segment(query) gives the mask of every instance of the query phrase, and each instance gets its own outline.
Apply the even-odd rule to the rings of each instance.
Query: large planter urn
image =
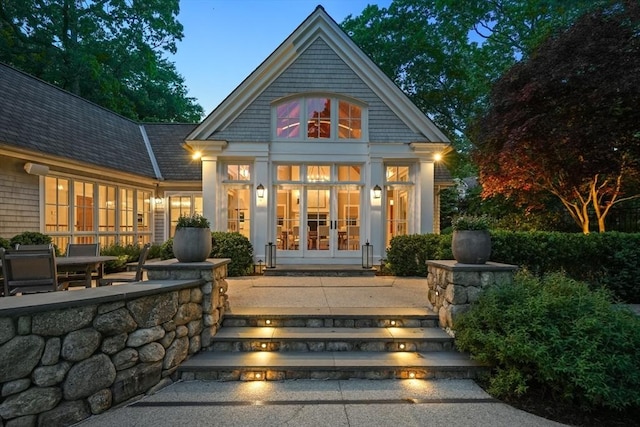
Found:
[[[173,252],[175,257],[181,262],[200,262],[204,261],[209,257],[212,247],[212,236],[209,228],[185,227],[176,229],[173,241]]]
[[[489,259],[491,252],[491,242],[489,230],[458,230],[453,232],[452,241],[452,251],[455,259],[458,263],[469,264],[485,264]]]

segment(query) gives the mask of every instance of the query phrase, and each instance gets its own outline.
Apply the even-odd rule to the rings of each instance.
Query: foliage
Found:
[[[520,266],[534,274],[540,276],[553,272],[563,271],[571,278],[586,282],[594,289],[601,287],[607,288],[617,300],[632,303],[640,303],[640,288],[637,284],[637,279],[640,275],[640,234],[634,234],[611,232],[586,235],[577,233],[541,232],[512,232],[492,230],[492,251],[491,260]]]
[[[584,284],[556,273],[540,279],[526,274],[517,275],[513,284],[501,284],[488,287],[470,311],[459,317],[456,323],[456,344],[461,350],[470,352],[474,359],[495,366],[490,381],[490,392],[499,397],[522,396],[532,389],[540,389],[552,395],[554,400],[577,404],[589,411],[604,407],[619,410],[640,405],[640,344],[640,319],[629,311],[613,305],[607,293],[601,290],[592,291]]]
[[[190,227],[197,228],[210,228],[210,224],[208,220],[203,216],[197,213],[192,215],[180,215],[177,220],[176,229],[186,228]]]
[[[0,248],[9,249],[11,248],[11,245],[9,240],[4,238],[0,237]]]
[[[26,231],[12,237],[9,241],[10,247],[14,249],[17,244],[24,245],[35,245],[52,244],[52,238],[44,233],[30,231]],[[54,244],[55,253],[58,257],[61,254],[59,248]]]
[[[253,264],[253,248],[251,242],[244,236],[237,232],[217,232],[212,232],[213,241],[212,250],[210,254],[210,258],[230,258],[231,260],[227,267],[228,276],[232,277],[245,275],[249,273]],[[173,251],[173,239],[171,238],[164,242],[161,247],[160,253],[161,259],[169,259],[174,258]]]
[[[387,9],[369,4],[359,16],[346,18],[341,26],[350,36],[372,59],[412,100],[424,112],[428,114],[453,142],[462,157],[453,156],[456,161],[464,160],[464,154],[469,150],[469,126],[473,118],[484,112],[491,84],[520,58],[526,58],[547,35],[570,24],[580,13],[602,2],[595,0],[573,0],[560,2],[555,0],[509,0],[474,2],[454,0],[393,0]]]
[[[116,260],[105,262],[105,271],[108,273],[123,271],[125,270],[128,263],[137,262],[141,252],[142,246],[135,244],[122,245],[118,243],[100,249],[101,255],[110,256],[117,256]]]
[[[111,110],[137,121],[171,121],[198,122],[204,110],[192,98],[188,98],[183,76],[179,75],[174,64],[162,57],[166,52],[176,53],[176,42],[183,38],[183,27],[176,19],[179,9],[179,0],[108,0],[84,2],[61,0],[0,1],[0,60]]]
[[[483,230],[489,230],[491,224],[491,220],[488,216],[484,215],[477,216],[469,215],[462,215],[455,218],[452,223],[452,228],[457,231],[464,230],[474,231]]]
[[[640,6],[637,2],[620,0],[580,17],[572,27],[541,44],[533,55],[510,69],[492,89],[489,112],[478,121],[475,139],[478,145],[476,155],[485,197],[501,194],[528,206],[535,202],[540,194],[550,194],[558,198],[585,235],[590,231],[589,223],[591,214],[597,218],[599,232],[605,232],[605,218],[614,204],[639,196],[637,192],[630,192],[629,185],[640,181],[640,110],[636,107],[640,102],[640,88],[637,84],[640,73]]]
[[[227,267],[228,276],[232,277],[245,275],[249,273],[253,264],[253,248],[251,243],[248,238],[237,232],[212,232],[213,241],[211,257],[216,258],[230,258],[231,260]]]
[[[451,246],[451,235],[427,234],[421,235],[416,234],[412,235],[401,235],[395,236],[391,239],[389,248],[387,250],[387,260],[385,266],[391,273],[397,276],[420,276],[425,277],[427,273],[426,261],[436,259],[452,259]]]

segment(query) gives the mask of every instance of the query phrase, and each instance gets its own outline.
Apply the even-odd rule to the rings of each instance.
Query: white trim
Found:
[[[150,159],[156,178],[163,181],[163,178],[158,164],[148,137],[146,130],[143,125],[139,126],[141,133],[142,137]]]

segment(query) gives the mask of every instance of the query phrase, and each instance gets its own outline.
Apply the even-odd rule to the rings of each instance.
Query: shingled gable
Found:
[[[422,136],[421,140],[432,142],[449,143],[447,138],[424,113],[419,110],[411,101],[349,37],[325,11],[322,6],[318,6],[312,14],[247,78],[187,137],[187,144],[191,141],[215,139],[214,134],[223,130],[228,126],[281,74],[315,41],[321,38],[360,79],[418,136]]]
[[[95,166],[154,179],[158,177],[152,162],[152,156],[145,143],[141,125],[106,109],[4,64],[0,63],[0,134],[0,154],[3,148],[47,156],[52,160],[76,162],[88,167]]]
[[[194,181],[199,185],[202,179],[202,170],[200,162],[192,160],[190,154],[181,146],[184,142],[186,135],[193,131],[197,124],[161,123],[145,123],[144,128],[150,142],[155,155],[164,180],[181,181]]]

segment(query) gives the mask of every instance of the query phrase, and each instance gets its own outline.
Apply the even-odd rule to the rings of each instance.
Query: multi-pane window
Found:
[[[193,194],[194,195],[175,195],[169,196],[169,220],[170,228],[169,233],[170,237],[174,236],[177,220],[182,215],[190,216],[196,214],[203,214],[203,200],[202,196]]]
[[[226,181],[249,181],[251,178],[250,169],[250,165],[246,164],[227,164],[227,170]]]
[[[339,112],[338,135],[339,139],[360,139],[362,135],[362,112],[360,107],[354,104],[341,100],[339,102]]]
[[[88,243],[99,242],[103,248],[116,243],[125,244],[146,243],[152,240],[152,222],[151,191],[131,188],[123,188],[118,186],[80,180],[47,176],[45,180],[45,229],[59,248],[64,248],[68,242],[77,243]],[[136,214],[138,219],[142,219],[142,222],[136,220]]]
[[[307,100],[307,136],[309,139],[324,138],[331,138],[331,100],[324,98],[311,98]]]
[[[274,110],[275,120],[275,138],[280,139],[298,139],[307,140],[330,139],[336,140],[341,139],[361,139],[363,135],[363,119],[364,111],[363,107],[354,103],[340,98],[318,97],[303,97],[287,100],[275,106]],[[306,127],[306,131],[300,131],[301,123]]]
[[[227,195],[227,231],[232,232],[238,232],[248,238],[250,238],[251,214],[251,208],[250,204],[251,196],[249,188],[237,188],[234,186],[229,186],[226,191]]]
[[[386,182],[408,182],[409,180],[410,170],[409,166],[386,166]]]

